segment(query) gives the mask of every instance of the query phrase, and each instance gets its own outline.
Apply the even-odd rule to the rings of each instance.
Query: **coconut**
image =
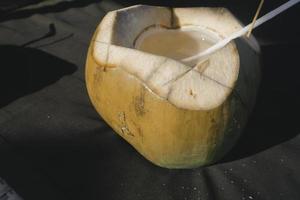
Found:
[[[183,62],[184,58],[192,56],[204,50],[242,28],[238,20],[225,8],[172,8],[138,5],[110,12],[103,18],[94,35],[89,47],[86,65],[86,84],[91,101],[97,111],[108,124],[123,138],[148,160],[161,167],[174,168],[191,168],[209,164],[218,160],[233,147],[239,137],[253,107],[260,78],[259,48],[255,39],[238,39],[229,43],[223,48],[206,57]]]

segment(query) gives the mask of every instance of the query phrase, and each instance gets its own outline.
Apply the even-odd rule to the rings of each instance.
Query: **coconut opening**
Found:
[[[213,45],[222,39],[219,35],[212,31],[198,26],[185,26],[177,29],[169,29],[161,27],[153,27],[149,28],[141,33],[136,40],[134,47],[139,50],[153,54],[167,57],[176,60],[180,61],[186,58],[197,54],[205,50]],[[195,65],[201,61],[199,60],[193,60],[192,62],[184,63],[191,66]]]
[[[186,18],[177,10],[176,17],[180,18],[180,23],[174,25],[181,27],[176,29],[169,28],[171,25],[169,9],[162,10],[151,7],[147,7],[148,17],[145,17],[145,11],[141,8],[135,6],[136,10],[124,10],[112,13],[105,18],[101,24],[95,39],[98,43],[94,43],[93,54],[96,62],[105,68],[121,68],[141,81],[150,90],[159,97],[167,100],[172,104],[180,108],[195,110],[207,110],[215,108],[224,102],[231,92],[239,73],[239,56],[234,42],[229,43],[223,48],[207,57],[202,57],[191,61],[183,62],[184,59],[203,51],[224,38],[228,32],[224,31],[215,31],[228,28],[217,21],[208,19],[215,19],[215,14],[211,14],[212,18],[205,16],[199,17],[201,24],[191,21],[191,17]]]

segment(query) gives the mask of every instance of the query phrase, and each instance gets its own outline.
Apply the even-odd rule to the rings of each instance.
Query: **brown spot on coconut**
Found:
[[[127,141],[141,154],[156,165],[169,168],[190,168],[209,164],[217,160],[230,150],[238,138],[253,106],[260,77],[259,54],[243,40],[232,41],[220,50],[210,55],[208,62],[202,59],[182,63],[181,59],[196,54],[241,28],[240,22],[225,8],[171,8],[139,5],[110,12],[105,16],[94,34],[88,53],[86,65],[86,82],[89,95],[94,106],[103,119],[122,137]],[[99,67],[105,67],[106,71],[98,70]],[[119,113],[124,113],[126,120],[121,117]],[[244,99],[247,109],[240,99]],[[199,68],[193,68],[199,63]],[[233,119],[239,119],[237,124]]]
[[[136,97],[134,97],[133,104],[134,104],[134,108],[136,113],[137,114],[135,115],[142,116],[146,113],[145,106],[145,99],[144,101],[145,95],[145,88],[143,85],[140,90],[140,95]]]

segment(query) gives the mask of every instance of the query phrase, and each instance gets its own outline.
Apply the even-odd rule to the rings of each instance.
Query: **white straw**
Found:
[[[204,51],[190,57],[183,59],[182,58],[182,62],[190,62],[194,60],[198,60],[200,58],[204,56],[206,56],[218,50],[223,47],[227,44],[232,40],[242,36],[251,28],[251,23],[240,30],[236,32],[235,32],[226,38],[218,42],[214,45]],[[300,0],[290,0],[277,8],[273,10],[256,20],[255,25],[254,23],[253,29],[257,27],[267,21],[271,19],[282,12],[296,4],[299,3]]]

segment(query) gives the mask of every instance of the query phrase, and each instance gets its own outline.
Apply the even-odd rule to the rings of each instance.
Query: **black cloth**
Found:
[[[186,170],[170,170],[155,166],[141,156],[128,144],[119,137],[98,115],[89,100],[85,86],[84,71],[87,48],[94,30],[106,12],[136,3],[150,3],[152,2],[92,1],[46,1],[44,3],[6,15],[0,19],[0,170],[0,177],[4,178],[25,200],[38,199],[48,200],[83,199],[129,199],[158,200],[173,199],[177,200],[220,199],[271,199],[300,199],[300,142],[299,113],[300,109],[299,48],[299,30],[294,27],[299,17],[299,5],[291,9],[254,31],[262,45],[263,77],[256,106],[242,137],[232,151],[226,155],[224,159],[213,165]],[[257,4],[243,1],[219,4],[206,1],[195,3],[169,3],[163,1],[160,5],[183,6],[228,6],[233,13],[245,23],[250,22]],[[280,4],[264,7],[265,12]]]

